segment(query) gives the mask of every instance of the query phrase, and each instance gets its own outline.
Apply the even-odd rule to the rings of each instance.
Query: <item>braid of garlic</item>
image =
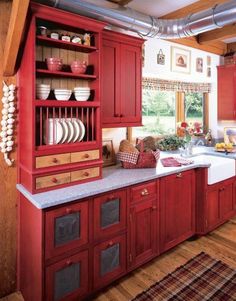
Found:
[[[9,153],[12,151],[14,143],[13,140],[13,125],[15,121],[14,117],[15,107],[14,101],[15,97],[15,85],[12,84],[8,86],[3,80],[3,96],[1,100],[3,104],[2,115],[1,125],[0,140],[1,138],[0,147],[1,151],[4,155],[4,159],[6,163],[8,166],[12,166],[14,161],[14,160],[9,158]]]

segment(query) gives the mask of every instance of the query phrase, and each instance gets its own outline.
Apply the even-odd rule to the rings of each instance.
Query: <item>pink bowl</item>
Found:
[[[83,61],[73,61],[71,64],[71,69],[73,73],[82,74],[84,74],[86,71],[87,67],[87,63],[85,61],[81,62]]]
[[[53,71],[60,71],[62,68],[62,59],[51,58],[47,58],[46,61],[47,66],[48,70]]]

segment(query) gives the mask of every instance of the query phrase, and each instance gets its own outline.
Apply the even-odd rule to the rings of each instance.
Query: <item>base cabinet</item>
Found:
[[[85,296],[88,292],[88,285],[89,281],[88,276],[88,251],[84,251],[72,256],[67,258],[54,264],[49,266],[46,270],[46,300],[49,301],[65,300],[66,301],[79,300],[79,298]]]
[[[192,171],[188,171],[164,177],[160,181],[160,209],[161,231],[161,252],[165,251],[171,248],[190,237],[195,233],[195,188],[194,190],[195,176],[194,171],[190,170]]]

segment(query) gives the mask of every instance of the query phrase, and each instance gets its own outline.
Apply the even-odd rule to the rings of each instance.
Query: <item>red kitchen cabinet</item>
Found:
[[[111,238],[111,239],[101,243],[94,247],[94,258],[93,262],[94,268],[94,288],[96,289],[105,285],[109,283],[119,277],[126,272],[126,234],[124,234],[119,236]]]
[[[235,177],[228,179],[212,185],[207,185],[207,168],[203,169],[199,169],[196,171],[197,177],[196,205],[196,214],[197,218],[196,231],[199,234],[205,234],[214,229],[235,215],[235,192],[236,182]]]
[[[45,236],[46,240],[45,247],[45,255],[46,259],[54,257],[63,254],[67,251],[72,250],[81,246],[88,243],[88,222],[89,218],[88,211],[88,201],[70,205],[57,208],[46,212],[45,217]]]
[[[118,233],[118,232],[126,229],[126,211],[127,206],[126,197],[126,190],[119,190],[98,197],[94,199],[94,239],[96,240],[110,236]]]
[[[191,170],[161,178],[160,181],[160,216],[161,250],[162,252],[167,250],[188,238],[192,236],[195,232],[195,172]]]
[[[235,91],[236,79],[236,66],[234,65],[227,65],[223,66],[218,66],[218,120],[235,120],[236,116],[236,95]]]
[[[89,282],[88,255],[88,251],[83,251],[73,256],[69,257],[54,264],[46,268],[46,301],[71,301],[80,300],[79,298],[86,295],[88,292]]]
[[[141,126],[141,60],[143,39],[109,31],[103,31],[102,36],[103,53],[102,60],[102,99],[101,103],[102,121],[102,126],[105,127]]]

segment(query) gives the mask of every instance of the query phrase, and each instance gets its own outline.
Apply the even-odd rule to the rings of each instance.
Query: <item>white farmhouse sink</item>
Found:
[[[206,155],[198,155],[200,156],[193,157],[194,162],[205,163],[209,163],[211,164],[209,168],[208,169],[208,184],[210,185],[221,181],[229,178],[235,176],[235,160],[233,159],[222,157]]]

